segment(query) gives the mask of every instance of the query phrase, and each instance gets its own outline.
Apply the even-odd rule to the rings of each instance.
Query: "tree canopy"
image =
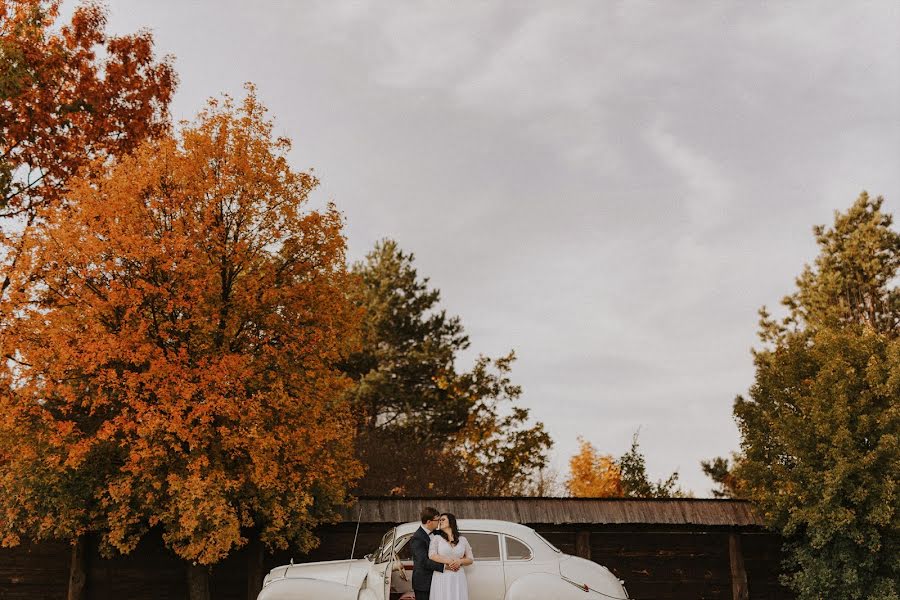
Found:
[[[359,491],[370,494],[503,494],[523,491],[529,477],[545,466],[551,441],[540,423],[528,427],[528,411],[514,405],[522,390],[509,379],[514,354],[498,358],[478,357],[471,371],[458,371],[456,362],[470,343],[459,318],[450,316],[439,307],[440,291],[429,287],[429,280],[418,275],[412,254],[406,253],[392,240],[383,240],[353,270],[358,283],[353,292],[354,302],[364,310],[361,349],[349,357],[344,370],[356,382],[350,396],[358,414],[357,438],[359,457],[368,467]]]
[[[608,454],[600,454],[590,442],[579,437],[579,451],[570,460],[570,475],[566,482],[566,488],[571,495],[577,497],[610,497],[655,498],[681,497],[686,494],[678,485],[678,473],[674,472],[665,480],[652,481],[647,473],[645,458],[639,447],[639,432],[634,433],[630,449],[617,459]]]
[[[346,298],[347,278],[342,218],[333,207],[323,211],[306,210],[305,203],[317,180],[288,166],[289,141],[272,136],[272,125],[251,89],[244,102],[215,101],[178,135],[143,142],[131,155],[92,163],[89,175],[69,181],[66,197],[48,209],[22,247],[21,264],[0,307],[4,314],[0,351],[7,358],[0,371],[0,523],[5,543],[16,543],[17,537],[70,539],[87,531],[99,532],[106,547],[128,553],[150,527],[160,527],[165,543],[181,557],[200,564],[212,564],[245,543],[252,527],[270,547],[307,549],[313,544],[312,527],[332,517],[361,471],[353,455],[351,414],[344,399],[349,381],[334,365],[353,349],[359,312]]]
[[[569,477],[566,481],[566,488],[573,497],[623,497],[623,492],[621,472],[613,456],[608,454],[600,454],[592,444],[579,437],[579,452],[572,456],[569,461],[570,473]]]
[[[77,5],[69,22],[57,28],[60,0],[0,0],[0,298],[5,294],[34,221],[40,218],[42,207],[50,205],[64,193],[67,181],[92,161],[128,153],[144,140],[162,135],[169,127],[168,105],[177,81],[169,60],[158,61],[154,55],[152,35],[146,31],[124,36],[110,36],[105,33],[106,15],[99,3]]]
[[[639,431],[633,434],[631,447],[618,459],[618,465],[621,472],[622,482],[625,497],[648,498],[661,498],[682,497],[687,494],[678,486],[679,473],[675,471],[665,479],[661,479],[654,482],[650,478],[647,472],[645,458],[639,447]]]
[[[83,4],[75,8],[70,21],[54,31],[59,12],[60,0],[0,0],[0,108],[0,210],[7,214],[34,209],[35,201],[57,193],[59,187],[89,161],[108,154],[118,154],[134,148],[144,139],[162,134],[168,126],[167,108],[176,80],[170,61],[157,62],[153,54],[153,37],[147,31],[125,36],[108,36],[104,31],[107,17],[99,4]]]
[[[745,497],[744,483],[737,475],[738,466],[742,458],[739,453],[732,453],[731,458],[716,457],[708,461],[701,461],[701,470],[717,485],[712,491],[714,498],[741,498]]]
[[[896,280],[900,263],[900,236],[891,227],[893,218],[882,210],[883,200],[862,193],[846,213],[836,213],[833,226],[813,228],[820,253],[796,280],[797,290],[782,301],[787,315],[777,320],[762,308],[759,334],[764,346],[754,352],[756,376],[748,397],[738,397],[733,410],[741,432],[743,454],[735,474],[744,482],[748,496],[757,503],[771,526],[786,535],[790,584],[800,598],[896,599],[900,593],[900,394],[900,303]]]

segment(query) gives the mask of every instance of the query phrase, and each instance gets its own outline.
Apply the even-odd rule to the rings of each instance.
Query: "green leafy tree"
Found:
[[[743,458],[736,473],[746,484],[749,497],[757,503],[771,526],[785,535],[789,575],[785,578],[801,600],[817,598],[897,600],[900,589],[900,371],[900,292],[895,284],[900,260],[900,235],[891,229],[892,217],[882,211],[883,200],[862,193],[846,213],[836,213],[833,228],[813,228],[820,252],[813,266],[807,266],[796,281],[797,290],[783,300],[787,315],[779,321],[761,309],[760,336],[764,347],[754,352],[756,376],[748,397],[738,397],[733,410],[742,435]]]
[[[551,441],[540,423],[527,427],[528,410],[513,406],[522,390],[508,379],[514,354],[494,359],[480,356],[470,371],[458,372],[455,364],[459,353],[467,349],[470,343],[459,318],[450,316],[439,307],[440,291],[428,286],[428,278],[420,278],[415,268],[413,254],[404,253],[393,240],[383,240],[353,270],[359,280],[352,297],[365,312],[362,336],[362,350],[348,358],[343,370],[356,382],[351,396],[358,416],[357,453],[369,469],[358,490],[364,494],[389,494],[514,493],[526,486],[528,478],[545,466]]]

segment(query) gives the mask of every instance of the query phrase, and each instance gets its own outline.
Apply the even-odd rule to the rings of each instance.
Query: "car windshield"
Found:
[[[545,538],[539,534],[540,533],[535,532],[535,535],[554,551],[561,554],[561,550],[557,548],[550,542]]]

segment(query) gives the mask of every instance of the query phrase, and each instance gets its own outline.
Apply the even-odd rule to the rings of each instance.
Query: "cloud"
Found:
[[[727,217],[727,208],[735,196],[731,183],[722,173],[716,162],[674,135],[663,126],[661,122],[656,122],[645,134],[648,143],[658,160],[678,177],[678,187],[672,190],[672,195],[681,200],[688,216],[688,225],[691,229],[705,231],[722,224]]]
[[[662,474],[680,465],[686,486],[701,492],[709,487],[698,461],[736,449],[738,440],[730,414],[732,398],[750,385],[757,306],[776,303],[817,249],[808,230],[851,202],[862,187],[887,196],[887,209],[900,211],[900,5],[894,0],[769,3],[540,1],[383,3],[372,0],[190,3],[117,0],[111,4],[111,27],[123,32],[150,25],[161,53],[174,52],[182,81],[175,114],[191,116],[208,96],[254,79],[283,132],[297,141],[292,157],[302,169],[314,164],[325,194],[346,213],[352,256],[364,255],[374,240],[390,234],[417,257],[419,268],[441,291],[447,311],[461,316],[477,351],[497,355],[515,347],[519,360],[512,378],[526,387],[522,402],[547,424],[564,464],[579,433],[596,432],[605,451],[624,452],[636,425],[645,424],[641,440],[653,471]]]

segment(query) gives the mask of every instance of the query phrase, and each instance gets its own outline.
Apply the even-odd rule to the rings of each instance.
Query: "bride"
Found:
[[[449,513],[445,513],[440,516],[439,529],[433,537],[429,549],[429,558],[434,561],[448,565],[468,566],[475,562],[471,547],[465,537],[460,536],[455,515]],[[432,577],[430,600],[468,600],[468,591],[465,571],[461,568],[455,571],[446,568],[442,573],[435,571]]]

